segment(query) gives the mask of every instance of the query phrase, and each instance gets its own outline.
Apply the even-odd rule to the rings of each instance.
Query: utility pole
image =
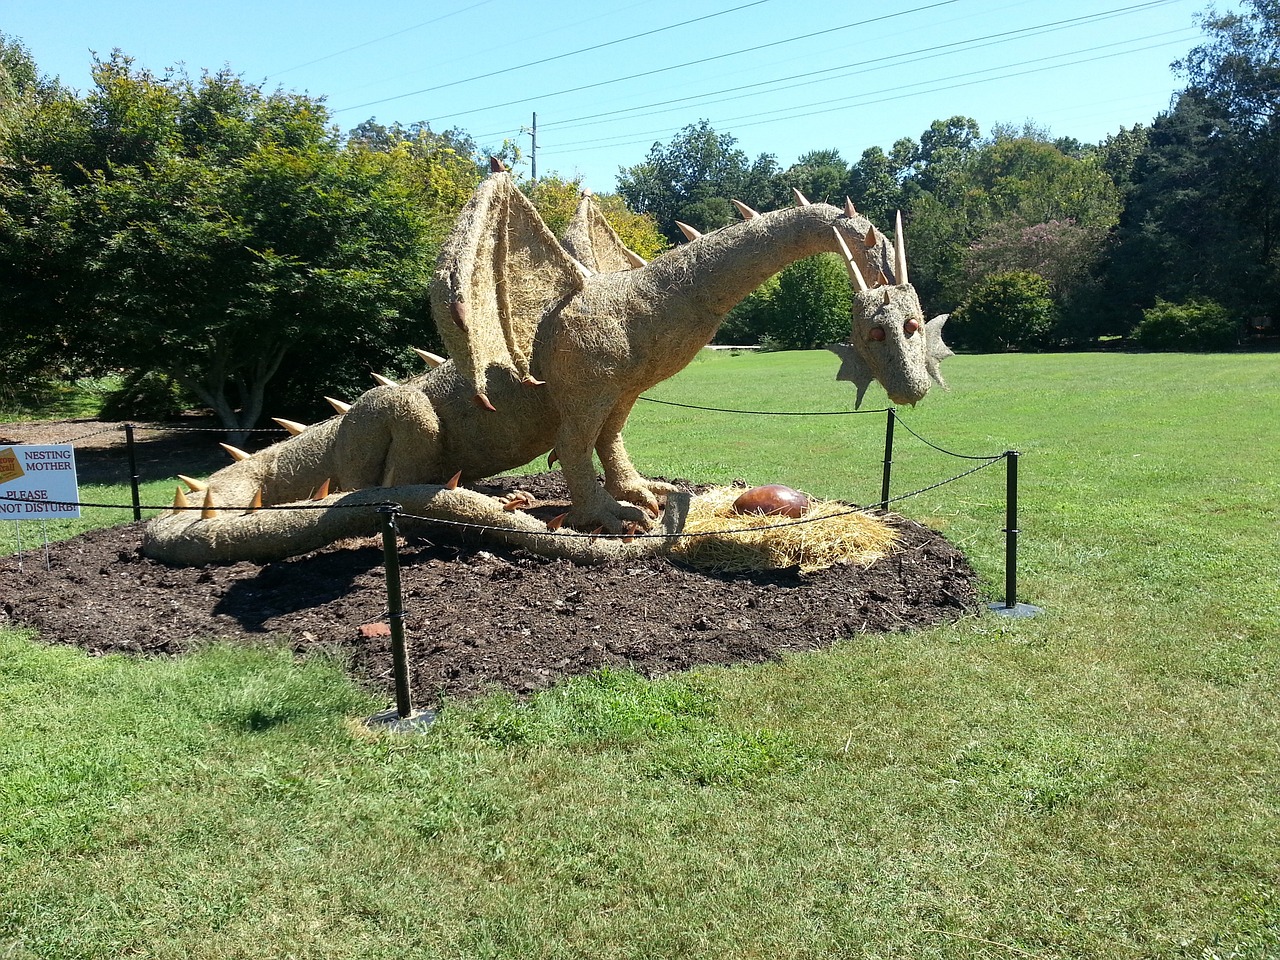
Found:
[[[532,142],[531,147],[531,175],[533,180],[537,181],[537,113],[533,112],[532,117],[531,138]]]

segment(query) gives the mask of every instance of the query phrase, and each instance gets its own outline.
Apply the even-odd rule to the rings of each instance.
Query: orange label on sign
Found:
[[[24,476],[24,471],[14,450],[10,447],[0,451],[0,484],[9,482]]]

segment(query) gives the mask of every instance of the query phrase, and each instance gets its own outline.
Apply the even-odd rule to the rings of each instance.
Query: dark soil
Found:
[[[766,661],[785,653],[818,649],[859,631],[905,631],[955,619],[978,607],[974,573],[963,555],[935,532],[899,517],[900,550],[866,570],[842,566],[806,576],[793,571],[716,575],[680,567],[664,558],[588,567],[473,542],[409,535],[399,552],[415,703],[424,706],[497,689],[525,695],[564,678],[612,665],[652,676],[703,665]],[[390,695],[393,689],[381,539],[350,542],[287,561],[179,568],[149,560],[140,554],[140,524],[97,530],[50,546],[47,571],[43,546],[0,560],[0,622],[34,627],[47,642],[78,646],[92,653],[178,654],[209,639],[283,636],[300,653],[319,649],[338,654],[359,680]],[[486,492],[522,488],[543,501],[565,498],[558,472],[478,484]],[[0,435],[29,442],[56,442],[0,423]],[[147,449],[148,466],[162,451]],[[169,458],[169,476],[183,462]]]

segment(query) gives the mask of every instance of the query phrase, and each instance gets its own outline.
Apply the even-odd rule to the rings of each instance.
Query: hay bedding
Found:
[[[631,668],[650,676],[706,665],[764,661],[786,653],[816,649],[860,631],[898,631],[949,621],[977,608],[974,573],[963,556],[939,534],[907,520],[894,521],[898,542],[888,555],[863,569],[842,564],[804,575],[794,568],[750,573],[714,573],[661,559],[615,566],[584,567],[469,542],[447,542],[437,532],[409,538],[401,553],[415,699],[424,706],[497,688],[523,695],[604,666]],[[27,553],[21,572],[14,557],[0,558],[0,624],[33,626],[48,641],[78,646],[94,654],[177,655],[214,635],[247,642],[277,635],[297,651],[323,650],[336,653],[360,681],[391,696],[389,643],[363,637],[360,627],[386,619],[381,547],[374,539],[266,565],[242,563],[201,568],[170,568],[140,555],[140,525],[127,525],[92,532],[51,546],[49,573],[39,552]],[[525,488],[546,504],[536,510],[563,511],[553,501],[566,496],[558,473],[489,483],[486,493]],[[173,464],[161,451],[148,451],[145,463]],[[36,525],[26,524],[25,543],[38,539]]]

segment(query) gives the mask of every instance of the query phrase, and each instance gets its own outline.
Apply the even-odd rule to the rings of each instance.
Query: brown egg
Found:
[[[794,518],[801,518],[811,505],[808,497],[795,489],[780,484],[769,484],[748,489],[735,500],[731,508],[734,513],[747,514],[779,515]]]

